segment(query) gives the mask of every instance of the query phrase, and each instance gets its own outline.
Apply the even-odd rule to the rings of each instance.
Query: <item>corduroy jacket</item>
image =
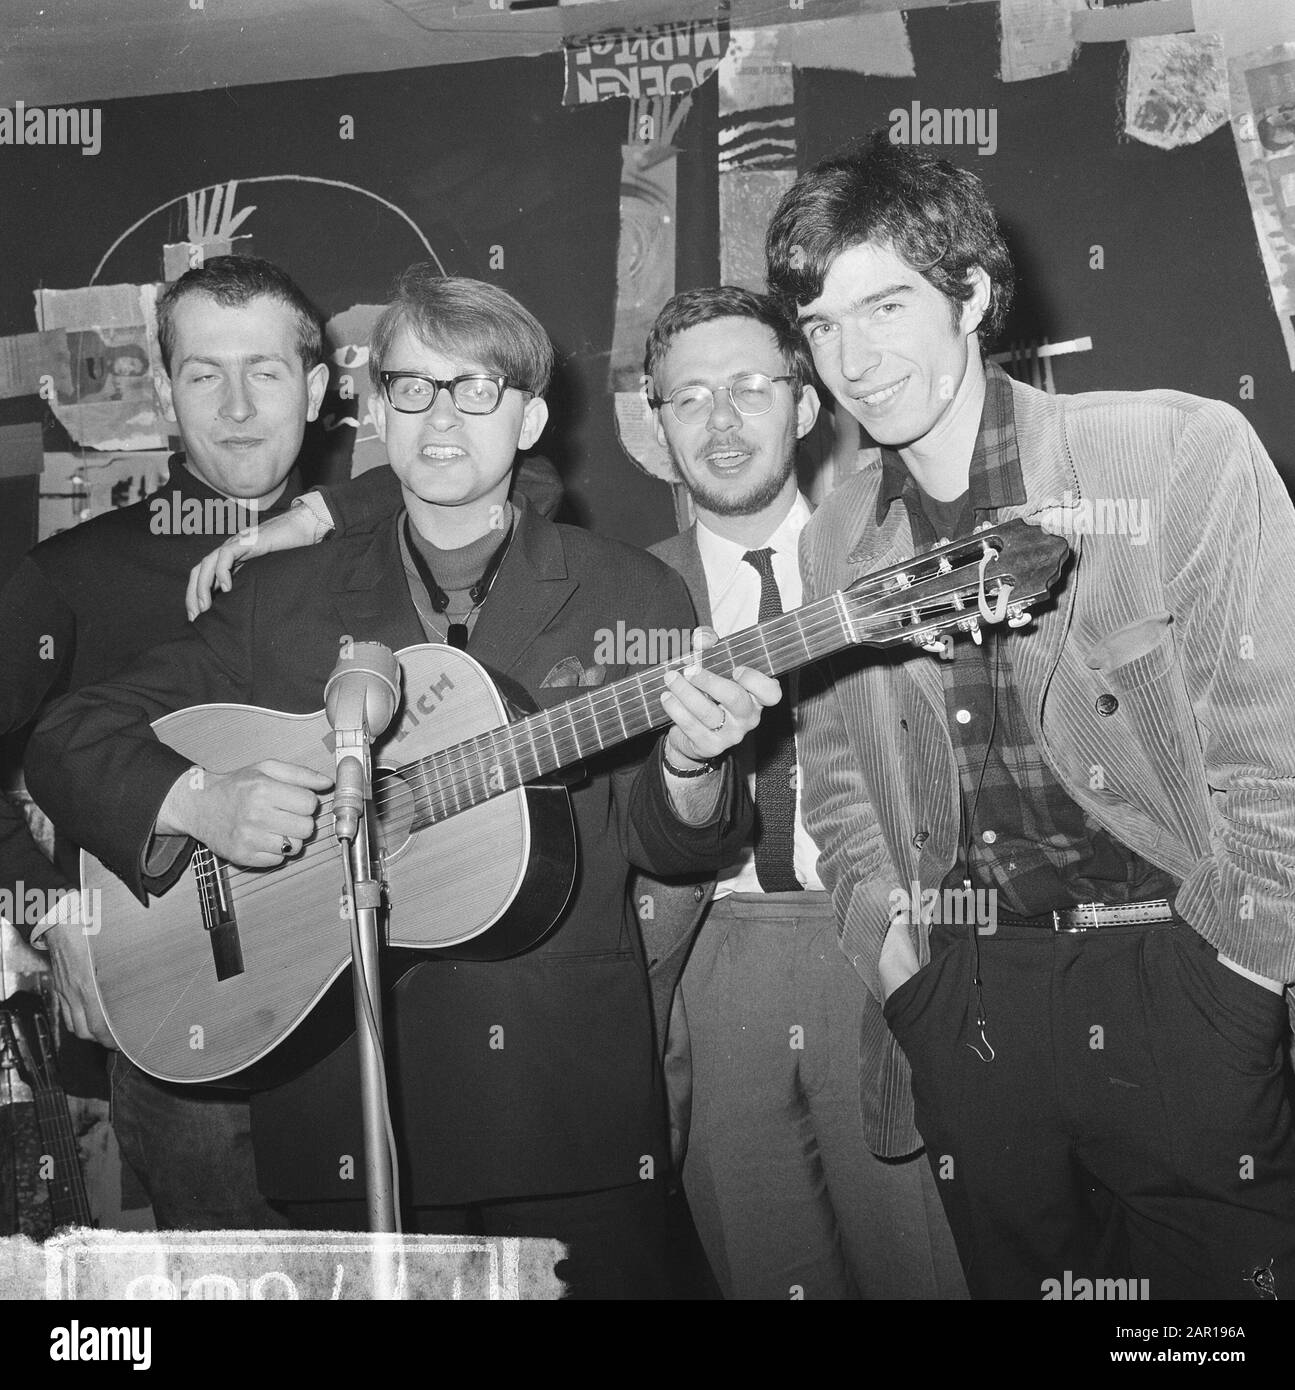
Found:
[[[1003,662],[1037,745],[1069,795],[1116,838],[1181,881],[1175,908],[1194,929],[1232,961],[1275,980],[1295,979],[1295,508],[1257,436],[1237,411],[1225,404],[1170,391],[1052,396],[1012,382],[1016,432],[1028,503],[1000,511],[1000,521],[1019,514],[1065,532],[1076,553],[1051,604],[1002,643]],[[882,1155],[899,1155],[917,1147],[907,1064],[882,1015],[877,963],[889,924],[892,889],[939,885],[955,858],[961,799],[939,672],[923,651],[895,661],[856,648],[831,659],[830,688],[802,703],[803,802],[807,827],[821,847],[820,873],[834,897],[842,947],[873,995],[863,1026],[861,1095],[868,1142]],[[908,516],[901,499],[877,517],[880,463],[852,476],[822,504],[801,536],[801,563],[807,602],[913,552]],[[926,936],[918,932],[919,961],[930,959]]]

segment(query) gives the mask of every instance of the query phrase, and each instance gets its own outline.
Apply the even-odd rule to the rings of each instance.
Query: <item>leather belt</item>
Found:
[[[1174,920],[1175,914],[1168,900],[1157,899],[1121,904],[1086,903],[1034,917],[1025,917],[1000,909],[996,912],[996,920],[1003,925],[1030,927],[1068,933],[1096,930],[1102,927],[1159,923]]]

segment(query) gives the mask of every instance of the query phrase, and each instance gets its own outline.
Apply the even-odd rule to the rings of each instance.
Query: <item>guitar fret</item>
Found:
[[[626,740],[631,736],[626,726],[624,717],[621,707],[620,694],[613,686],[610,692],[612,696],[612,707],[617,718],[622,740]]]
[[[554,768],[559,768],[579,760],[581,753],[579,736],[573,720],[569,702],[564,702],[553,707],[548,713],[549,732],[554,751]]]
[[[518,749],[517,758],[518,780],[524,782],[539,774],[542,765],[534,734],[536,715],[524,721],[525,735],[529,746],[524,749]],[[522,758],[524,754],[528,761],[523,765]]]
[[[500,792],[525,781],[515,740],[511,735],[511,726],[504,726],[492,732],[490,739],[493,757],[491,772],[491,779],[488,783],[488,789]],[[511,761],[511,771],[507,765]]]
[[[647,692],[648,675],[642,675],[637,679],[636,686],[643,709],[644,730],[651,729],[653,713]]]
[[[439,807],[442,811],[445,803],[439,779],[433,768],[426,760],[412,765],[422,783],[422,813],[419,812],[419,798],[418,789],[414,790],[415,802],[415,812],[412,823],[415,827],[432,823],[441,818],[437,813]]]
[[[549,744],[552,749],[553,767],[561,766],[563,760],[556,739],[551,710],[544,713],[544,731],[547,737]]]

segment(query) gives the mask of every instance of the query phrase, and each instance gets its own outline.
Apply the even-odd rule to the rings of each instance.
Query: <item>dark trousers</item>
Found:
[[[1215,950],[1184,922],[1067,934],[1001,925],[993,936],[951,926],[933,929],[931,963],[891,995],[886,1017],[912,1064],[916,1116],[974,1298],[1040,1298],[1084,1280],[1138,1280],[1137,1295],[1158,1299],[1252,1299],[1295,1296],[1295,1128],[1284,1074],[1287,1019],[1285,1000],[1220,964]],[[978,952],[985,1022],[981,1041],[973,977]]]
[[[122,1153],[148,1194],[158,1230],[247,1230],[280,1228],[285,1222],[260,1193],[256,1180],[247,1101],[232,1093],[224,1094],[161,1082],[139,1069],[118,1051],[108,1054],[111,1085],[111,1122]]]
[[[417,1207],[405,1211],[404,1228],[407,1232],[449,1235],[550,1238],[565,1243],[569,1255],[556,1264],[555,1275],[567,1285],[566,1299],[662,1299],[672,1296],[667,1271],[667,1213],[663,1184],[653,1179],[631,1185],[593,1192],[487,1202],[461,1207]],[[360,1231],[366,1228],[366,1209],[363,1201],[277,1204],[290,1223],[299,1229]]]

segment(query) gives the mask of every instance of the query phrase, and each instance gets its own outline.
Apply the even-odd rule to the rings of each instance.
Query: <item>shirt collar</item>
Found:
[[[968,489],[973,510],[979,514],[1007,506],[1024,505],[1027,500],[1016,437],[1011,382],[1006,373],[993,362],[985,361],[985,393],[981,420],[970,466]],[[894,501],[907,494],[917,497],[917,486],[897,450],[882,446],[882,477],[877,500],[876,523],[880,526]]]
[[[721,536],[698,520],[695,529],[696,540],[713,602],[730,584],[744,562],[743,557],[751,547]],[[791,509],[770,537],[759,548],[772,548],[775,552],[788,555],[797,560],[800,533],[811,516],[811,509],[803,494],[797,493]]]

